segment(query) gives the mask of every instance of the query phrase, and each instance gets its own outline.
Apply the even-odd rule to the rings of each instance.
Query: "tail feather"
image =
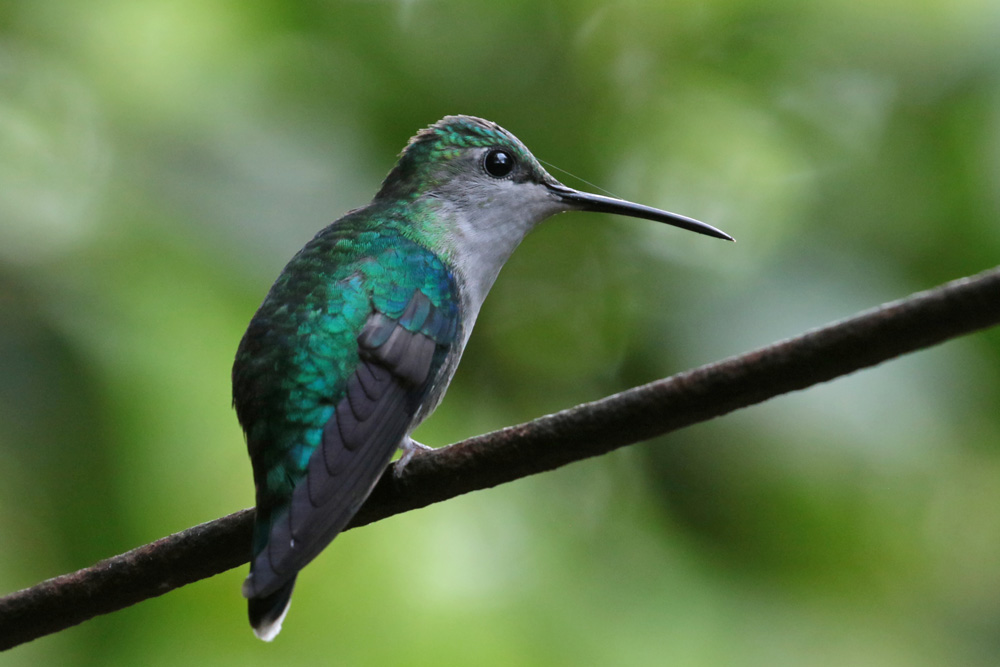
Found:
[[[282,623],[288,610],[295,582],[294,577],[276,591],[270,594],[260,597],[253,597],[248,599],[248,612],[250,623],[256,636],[262,640],[269,642],[273,640],[281,630]]]

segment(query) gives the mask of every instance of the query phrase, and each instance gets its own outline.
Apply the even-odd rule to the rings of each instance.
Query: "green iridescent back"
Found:
[[[351,213],[318,234],[286,266],[255,315],[239,347],[233,370],[234,404],[246,434],[257,487],[258,522],[253,553],[257,554],[267,541],[269,516],[287,503],[295,485],[303,479],[309,461],[338,402],[344,397],[347,383],[359,363],[358,335],[374,311],[399,320],[415,289],[421,292],[454,323],[445,331],[436,333],[440,347],[434,358],[431,376],[439,369],[456,337],[458,300],[453,274],[434,253],[410,238],[409,229],[399,221],[387,216],[378,227],[371,226],[371,211]]]

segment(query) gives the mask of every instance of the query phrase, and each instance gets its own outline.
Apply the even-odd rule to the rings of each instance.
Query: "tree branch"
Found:
[[[400,481],[387,470],[348,529],[464,494],[552,469],[698,423],[768,399],[838,377],[926,347],[1000,323],[1000,271],[998,267],[973,277],[960,279],[759,350],[711,364],[592,402],[414,457]],[[0,599],[0,651],[241,565],[248,561],[253,510],[247,509],[164,538],[70,574],[62,575]]]

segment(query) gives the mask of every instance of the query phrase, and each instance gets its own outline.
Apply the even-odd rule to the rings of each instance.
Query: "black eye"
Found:
[[[515,165],[515,160],[512,153],[505,149],[497,148],[489,151],[486,155],[483,162],[484,168],[488,174],[496,178],[503,178],[510,174]]]

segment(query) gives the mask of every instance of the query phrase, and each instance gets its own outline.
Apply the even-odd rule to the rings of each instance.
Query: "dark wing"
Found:
[[[408,430],[448,352],[457,328],[457,309],[437,309],[419,289],[413,293],[400,317],[393,318],[377,310],[369,317],[358,339],[360,362],[347,383],[346,392],[323,429],[321,443],[311,455],[304,479],[296,484],[288,507],[273,518],[266,547],[254,557],[250,576],[244,586],[245,597],[265,597],[285,585],[343,529],[364,502]]]

